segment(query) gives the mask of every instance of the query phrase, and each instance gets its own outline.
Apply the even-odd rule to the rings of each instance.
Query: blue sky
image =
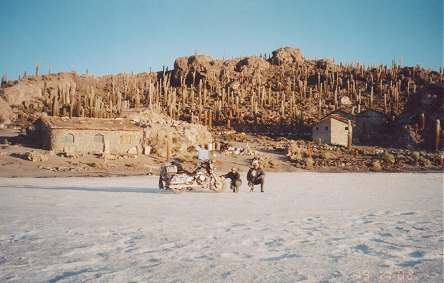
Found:
[[[28,74],[34,74],[36,65],[40,63],[40,73],[47,73],[50,67],[53,73],[75,70],[82,75],[87,68],[90,74],[98,76],[121,73],[159,71],[165,66],[172,68],[176,58],[193,55],[197,49],[198,54],[205,54],[217,59],[264,54],[285,46],[301,48],[306,59],[334,58],[336,62],[355,62],[391,65],[393,59],[401,60],[404,66],[420,65],[437,70],[443,62],[443,0],[278,0],[274,1],[252,0],[121,0],[43,0],[39,1],[11,0],[0,0],[2,14],[0,18],[0,74],[8,73],[8,79],[15,79],[26,70]]]

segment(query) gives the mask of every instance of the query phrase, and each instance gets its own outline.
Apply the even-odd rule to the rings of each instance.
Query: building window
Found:
[[[319,131],[319,127],[317,125],[315,129],[317,130],[315,131]]]
[[[74,143],[74,135],[70,133],[69,133],[65,135],[64,140],[65,143]]]
[[[94,143],[103,143],[104,139],[103,135],[101,134],[96,134],[94,137]]]
[[[349,127],[345,127],[345,130],[348,131],[349,129]]]
[[[329,129],[327,125],[325,128],[326,131]]]

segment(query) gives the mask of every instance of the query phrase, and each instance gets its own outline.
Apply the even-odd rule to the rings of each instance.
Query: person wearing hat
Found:
[[[232,192],[238,192],[239,190],[240,185],[241,187],[242,181],[240,175],[236,167],[232,167],[230,172],[224,175],[221,175],[221,177],[228,178],[231,180],[231,184],[230,188],[234,191]]]
[[[264,192],[264,181],[265,173],[262,168],[261,168],[257,159],[253,159],[251,167],[248,172],[247,175],[248,185],[250,188],[250,192],[253,192],[254,188],[254,185],[261,185],[261,192]]]

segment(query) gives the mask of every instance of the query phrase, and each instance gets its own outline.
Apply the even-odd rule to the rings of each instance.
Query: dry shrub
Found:
[[[104,169],[104,165],[102,163],[96,162],[92,162],[94,163],[88,163],[89,166],[93,168],[102,169]]]
[[[291,155],[295,154],[295,152],[299,151],[299,147],[296,143],[292,142],[287,145],[287,155]]]
[[[376,171],[381,171],[382,169],[382,168],[381,164],[379,160],[377,160],[373,162],[372,165],[371,170]]]
[[[259,157],[258,160],[259,163],[262,168],[273,168],[275,165],[274,161],[272,159],[264,157]]]
[[[428,159],[425,157],[421,157],[419,160],[421,164],[422,162],[423,166],[431,166],[432,164],[432,162]]]
[[[396,160],[394,156],[388,152],[385,151],[383,154],[382,159],[387,162],[392,163],[392,164],[395,163]]]
[[[324,159],[336,159],[337,157],[334,153],[330,152],[326,152],[322,153],[321,157]]]
[[[308,157],[304,159],[304,161],[306,169],[312,169],[314,164],[314,160],[311,158]]]
[[[420,158],[420,153],[418,152],[413,152],[412,154],[412,158],[416,159],[414,160],[419,160]]]

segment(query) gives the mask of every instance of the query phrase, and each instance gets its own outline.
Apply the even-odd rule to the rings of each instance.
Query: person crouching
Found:
[[[264,192],[264,181],[265,173],[262,168],[261,168],[257,159],[253,159],[252,165],[247,174],[248,185],[250,188],[250,192],[253,192],[254,188],[254,185],[261,185],[261,192]]]
[[[230,187],[233,192],[238,192],[239,190],[240,185],[241,187],[242,181],[239,172],[238,172],[236,167],[232,167],[230,172],[224,175],[221,175],[221,177],[228,178],[231,180],[230,185]]]

